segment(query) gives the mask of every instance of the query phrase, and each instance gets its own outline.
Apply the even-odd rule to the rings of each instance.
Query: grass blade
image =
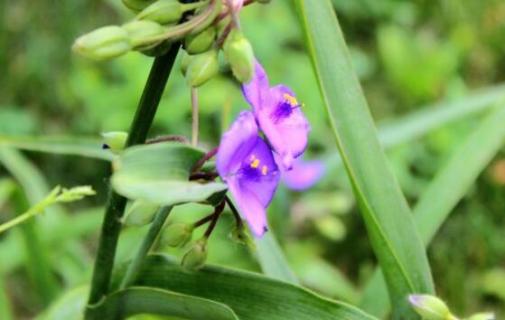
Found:
[[[440,169],[435,178],[422,195],[414,208],[415,220],[423,241],[428,244],[447,217],[457,204],[465,195],[471,186],[502,146],[505,138],[505,106],[502,102],[499,107],[488,114],[478,126],[454,152],[445,165]],[[377,270],[366,287],[360,304],[362,308],[378,316],[383,316],[389,311],[388,299],[383,299],[386,290],[381,272]]]
[[[351,182],[365,222],[373,248],[384,271],[391,299],[393,303],[395,317],[413,319],[417,318],[407,303],[407,294],[415,292],[433,292],[433,284],[424,247],[415,227],[410,210],[380,146],[375,128],[359,83],[353,71],[345,42],[331,4],[329,0],[312,1],[306,0],[294,0],[306,38],[307,48],[310,54],[339,150]]]

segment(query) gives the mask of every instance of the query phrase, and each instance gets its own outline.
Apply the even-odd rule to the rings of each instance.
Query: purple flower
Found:
[[[300,105],[291,89],[284,85],[279,85],[272,87],[269,86],[268,78],[262,66],[256,61],[255,70],[255,74],[253,78],[249,83],[242,86],[243,93],[246,99],[252,107],[255,116],[261,129],[264,133],[275,152],[279,155],[280,163],[287,170],[291,169],[295,158],[299,157],[305,150],[307,146],[308,134],[310,130],[310,126],[301,109]]]
[[[279,182],[280,175],[271,150],[264,140],[259,135],[257,126],[253,113],[243,110],[227,132],[222,137],[217,155],[216,164],[217,170],[220,176],[226,183],[235,200],[239,210],[246,220],[254,234],[260,238],[267,229],[266,209],[271,201]]]
[[[299,158],[295,160],[295,161],[291,170],[285,170],[281,167],[282,180],[287,187],[293,190],[300,191],[305,190],[311,187],[319,181],[323,176],[326,170],[323,162],[318,160],[304,161]]]

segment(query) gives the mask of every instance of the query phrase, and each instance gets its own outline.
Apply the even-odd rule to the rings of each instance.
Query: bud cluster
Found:
[[[174,40],[189,33],[198,26],[211,24],[219,12],[222,0],[213,0],[210,10],[203,10],[204,7],[210,7],[209,1],[205,0],[193,3],[182,3],[177,0],[122,0],[126,6],[137,13],[136,17],[131,21],[120,26],[112,25],[99,28],[76,39],[73,46],[74,51],[88,58],[95,60],[106,60],[120,56],[132,50],[159,55],[164,53],[169,47],[164,42]],[[198,9],[202,14],[195,17],[195,22],[189,21],[185,23],[178,24],[182,19],[184,14]],[[152,51],[152,49],[160,45],[165,50]]]
[[[229,0],[202,0],[190,3],[182,3],[177,0],[122,0],[123,4],[136,13],[135,19],[120,26],[112,25],[99,28],[76,39],[72,49],[78,53],[93,60],[105,60],[115,58],[133,50],[139,51],[147,55],[156,56],[163,54],[169,49],[172,42],[179,39],[184,38],[183,45],[185,53],[180,66],[190,87],[199,87],[217,75],[219,71],[218,55],[221,50],[235,78],[242,83],[248,83],[252,78],[254,71],[254,54],[251,44],[240,30],[236,18],[238,14],[233,8],[241,8],[242,1],[235,1],[241,5],[229,6]],[[193,12],[188,21],[184,22],[184,18],[189,12]],[[268,1],[257,1],[265,3]]]

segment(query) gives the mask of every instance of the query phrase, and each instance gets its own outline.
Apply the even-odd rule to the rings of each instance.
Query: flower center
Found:
[[[292,112],[295,108],[299,107],[299,104],[296,98],[290,95],[290,94],[285,93],[284,92],[283,97],[284,100],[279,103],[278,104],[272,114],[272,117],[275,122],[278,122],[290,116]]]
[[[267,175],[269,171],[269,169],[267,165],[261,165],[261,159],[257,158],[255,154],[251,155],[247,162],[243,165],[239,172],[246,177],[250,179],[258,180],[259,179],[263,176]]]

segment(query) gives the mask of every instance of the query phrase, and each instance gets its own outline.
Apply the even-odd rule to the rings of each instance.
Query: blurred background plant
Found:
[[[71,54],[70,48],[76,36],[102,25],[119,23],[133,16],[118,0],[93,1],[75,0],[54,4],[51,0],[36,1],[0,2],[0,170],[0,222],[6,221],[42,199],[53,185],[91,185],[98,195],[75,204],[52,207],[42,216],[0,237],[0,314],[9,312],[17,318],[30,318],[42,311],[65,290],[89,282],[104,199],[108,163],[82,157],[19,151],[6,146],[22,145],[20,137],[61,136],[71,142],[78,136],[91,138],[90,146],[99,150],[99,133],[127,129],[144,85],[151,59],[135,52],[111,61],[95,63]],[[353,1],[333,0],[352,55],[352,59],[376,121],[389,135],[388,157],[410,203],[414,204],[451,153],[479,121],[478,108],[454,108],[454,122],[438,113],[442,104],[428,110],[432,120],[439,123],[432,128],[419,117],[403,118],[436,101],[456,102],[478,89],[499,84],[505,77],[505,4],[497,0],[470,1],[444,0],[433,3],[424,1],[368,0]],[[333,298],[356,302],[376,263],[347,181],[341,169],[332,164],[323,182],[304,194],[281,189],[270,209],[272,228],[303,284]],[[428,249],[438,294],[460,315],[488,309],[505,316],[505,269],[504,214],[505,157],[501,150],[453,211]],[[288,83],[304,103],[312,128],[309,158],[332,158],[336,152],[317,85],[290,1],[273,1],[269,6],[252,5],[241,13],[243,29],[274,83]],[[201,131],[202,145],[216,146],[222,131],[245,105],[238,84],[223,64],[221,74],[200,89]],[[173,72],[161,103],[152,134],[176,134],[191,136],[189,93],[181,72]],[[259,267],[246,248],[231,243],[226,234],[234,220],[227,214],[210,242],[209,262],[258,271]],[[130,227],[122,235],[117,261],[128,260],[131,246],[141,240],[145,227]],[[194,221],[208,210],[198,205],[185,205],[175,209],[170,218],[177,221]],[[401,128],[405,118],[428,133],[416,139],[406,138]],[[36,142],[34,138],[25,138],[25,145]]]

